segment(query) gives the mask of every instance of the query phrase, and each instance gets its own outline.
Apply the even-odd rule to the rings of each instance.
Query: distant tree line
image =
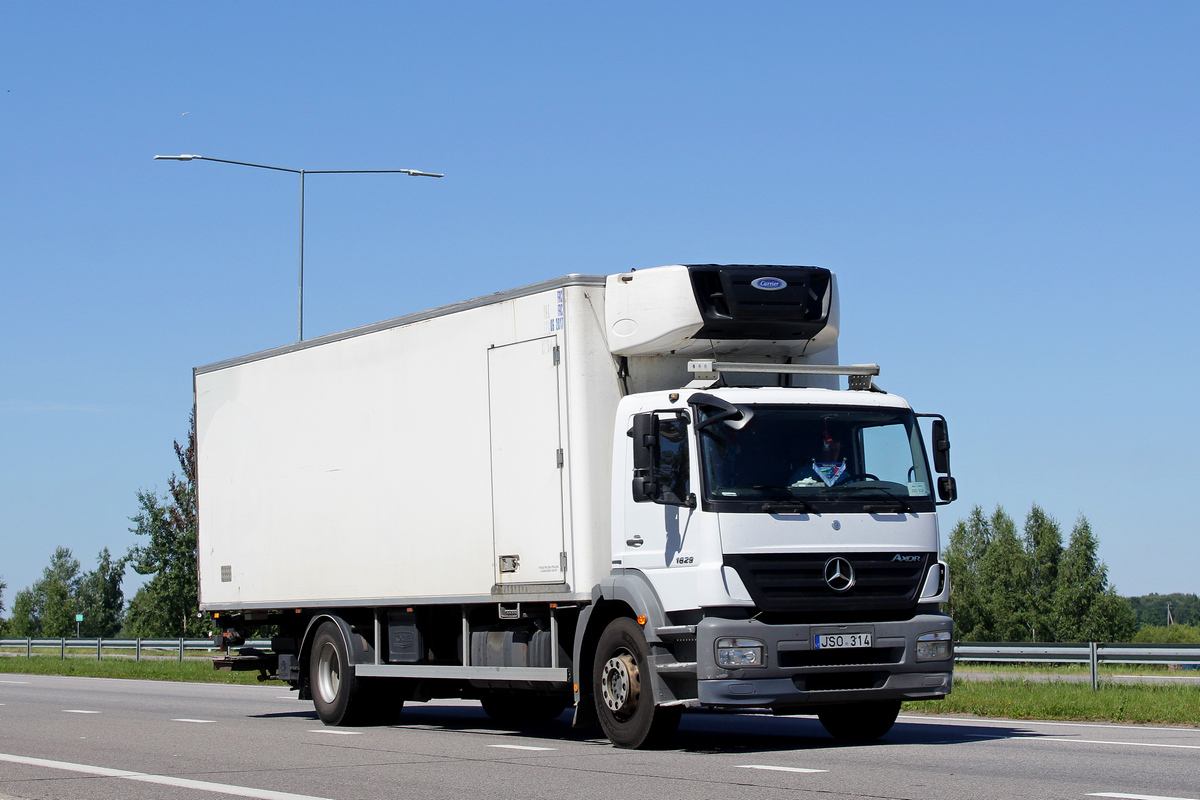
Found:
[[[1065,548],[1059,523],[1035,503],[1026,516],[1022,533],[1009,515],[1000,506],[988,517],[978,505],[953,528],[945,554],[951,577],[951,597],[948,611],[955,620],[956,636],[965,641],[1049,641],[1072,642],[1093,641],[1130,642],[1139,625],[1130,601],[1117,595],[1107,578],[1107,566],[1097,559],[1098,542],[1086,517],[1081,515],[1075,523]]]
[[[1176,593],[1163,595],[1153,593],[1143,596],[1130,597],[1129,600],[1137,616],[1140,626],[1167,626],[1172,623],[1179,625],[1200,626],[1200,598],[1195,594]]]
[[[30,587],[16,593],[10,618],[7,622],[7,635],[19,637],[53,637],[74,636],[76,632],[76,614],[82,614],[84,619],[79,625],[79,635],[89,637],[112,637],[121,632],[124,602],[121,586],[124,569],[124,559],[112,559],[107,547],[98,554],[96,569],[85,573],[68,548],[57,547],[41,578]]]
[[[8,620],[0,620],[0,636],[56,638],[76,636],[76,614],[84,615],[78,631],[81,637],[189,637],[207,634],[208,624],[198,616],[195,426],[193,415],[186,445],[173,444],[182,474],[170,476],[167,493],[161,497],[152,492],[138,491],[139,512],[130,519],[135,525],[129,530],[144,538],[143,543],[130,549],[122,558],[113,558],[107,548],[100,552],[95,569],[85,573],[68,548],[58,547],[39,581],[15,594]],[[126,605],[121,587],[126,565],[149,578]],[[6,584],[0,578],[0,612],[4,611],[3,594]]]

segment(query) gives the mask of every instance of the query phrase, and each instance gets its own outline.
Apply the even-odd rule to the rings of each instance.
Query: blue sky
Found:
[[[441,180],[388,175],[311,175],[306,194],[306,335],[326,333],[571,272],[606,273],[673,263],[814,263],[837,271],[842,291],[842,361],[881,363],[880,385],[949,418],[961,501],[942,510],[943,534],[973,506],[1003,506],[1019,518],[1037,501],[1068,528],[1080,512],[1089,516],[1119,592],[1200,592],[1196,485],[1200,212],[1200,7],[1194,3],[576,3],[8,3],[0,7],[0,470],[0,573],[9,585],[4,601],[37,578],[56,544],[69,546],[88,567],[101,547],[125,551],[138,489],[163,491],[175,464],[171,441],[186,435],[193,367],[295,339],[298,182],[293,175],[213,163],[153,162],[153,154],[189,153],[303,169],[419,169],[447,173]]]

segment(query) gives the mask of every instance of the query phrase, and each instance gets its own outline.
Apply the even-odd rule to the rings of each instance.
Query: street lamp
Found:
[[[433,173],[410,169],[378,170],[311,170],[295,169],[215,158],[192,154],[183,154],[179,155],[155,155],[154,160],[171,160],[180,161],[205,160],[292,173],[300,176],[299,256],[299,303],[298,341],[303,341],[303,288],[304,266],[304,197],[305,175],[310,174],[355,174],[378,173],[398,173],[412,176],[441,178],[443,174]]]

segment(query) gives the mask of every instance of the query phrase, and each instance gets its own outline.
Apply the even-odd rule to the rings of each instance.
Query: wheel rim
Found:
[[[340,687],[340,677],[339,666],[336,648],[331,643],[326,643],[322,648],[318,656],[317,687],[323,701],[330,704],[336,701]]]
[[[636,711],[640,694],[640,674],[636,660],[627,652],[621,652],[608,659],[603,668],[601,678],[601,693],[604,704],[617,718],[628,718]]]

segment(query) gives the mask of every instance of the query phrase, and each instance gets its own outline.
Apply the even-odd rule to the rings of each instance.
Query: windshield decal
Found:
[[[826,487],[832,487],[844,473],[846,469],[846,461],[835,463],[820,463],[814,462],[812,466],[813,470],[821,479],[825,483]]]
[[[908,482],[907,485],[909,495],[914,496],[929,495],[925,482]]]

